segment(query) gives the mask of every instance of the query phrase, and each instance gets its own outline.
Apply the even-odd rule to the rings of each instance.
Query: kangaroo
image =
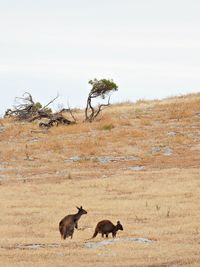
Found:
[[[61,236],[62,239],[67,239],[65,238],[71,236],[71,240],[72,239],[74,231],[74,228],[78,229],[78,221],[83,214],[87,214],[87,211],[82,208],[82,205],[79,209],[79,207],[77,207],[78,211],[76,214],[73,214],[65,216],[60,222],[59,225],[59,229]]]
[[[103,238],[105,234],[107,239],[108,238],[108,234],[111,233],[112,233],[113,238],[116,237],[116,234],[118,230],[122,230],[123,232],[123,227],[120,222],[121,221],[117,221],[117,225],[114,225],[111,221],[107,220],[104,220],[100,221],[97,225],[95,229],[95,231],[92,237],[93,238],[95,238],[99,232],[100,234],[101,232]]]

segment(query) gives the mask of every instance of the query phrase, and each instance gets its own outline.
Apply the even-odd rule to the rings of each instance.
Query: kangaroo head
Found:
[[[117,225],[116,226],[117,230],[122,230],[123,232],[123,227],[120,222],[121,221],[117,221]]]
[[[87,214],[87,211],[82,208],[82,205],[79,209],[79,207],[75,207],[78,209],[78,213],[82,215],[85,214]]]

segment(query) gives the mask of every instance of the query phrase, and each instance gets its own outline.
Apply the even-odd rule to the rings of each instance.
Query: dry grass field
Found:
[[[77,111],[78,122],[76,125],[55,127],[47,131],[39,129],[37,123],[22,123],[7,119],[0,119],[0,206],[1,210],[0,225],[1,238],[0,243],[0,266],[54,266],[58,267],[71,266],[91,266],[168,267],[185,266],[200,267],[200,93],[185,96],[170,98],[159,101],[145,101],[141,100],[135,103],[120,103],[112,106],[104,111],[98,121],[91,123],[83,123],[83,111]],[[91,241],[86,240],[92,236],[97,222],[103,219],[108,219],[116,223],[119,219],[125,229],[117,233],[118,241],[98,248],[88,248],[86,243],[103,241],[100,235]],[[76,206],[81,206],[88,211],[87,215],[82,216],[79,222],[79,229],[75,231],[73,239],[61,240],[58,228],[59,221],[67,214],[76,213]],[[144,243],[128,240],[128,238],[144,238],[154,241],[150,243]]]

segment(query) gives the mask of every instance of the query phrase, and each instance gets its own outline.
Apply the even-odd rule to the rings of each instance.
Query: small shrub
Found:
[[[103,130],[110,130],[114,128],[114,125],[111,123],[107,123],[109,124],[105,124],[100,128]]]
[[[135,117],[139,119],[141,118],[141,117],[144,113],[142,109],[140,108],[136,108],[135,111]]]
[[[141,119],[141,125],[146,126],[150,126],[152,124],[150,119],[146,118],[142,118],[144,119]]]

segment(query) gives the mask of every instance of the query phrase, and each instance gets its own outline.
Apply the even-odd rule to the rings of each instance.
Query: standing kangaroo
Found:
[[[116,234],[118,230],[122,230],[123,232],[123,227],[120,222],[121,221],[117,221],[117,225],[114,225],[111,221],[107,220],[104,220],[100,221],[97,225],[95,229],[95,231],[92,237],[93,238],[95,238],[99,232],[100,234],[101,232],[103,238],[105,234],[107,239],[108,238],[108,234],[111,233],[112,233],[113,238],[116,237]]]
[[[62,239],[67,239],[65,238],[71,236],[71,240],[72,239],[74,231],[74,228],[78,229],[78,221],[83,214],[87,214],[87,211],[82,208],[82,205],[79,209],[79,207],[77,207],[78,211],[76,214],[73,214],[65,216],[60,222],[59,225],[59,229],[61,236]]]

